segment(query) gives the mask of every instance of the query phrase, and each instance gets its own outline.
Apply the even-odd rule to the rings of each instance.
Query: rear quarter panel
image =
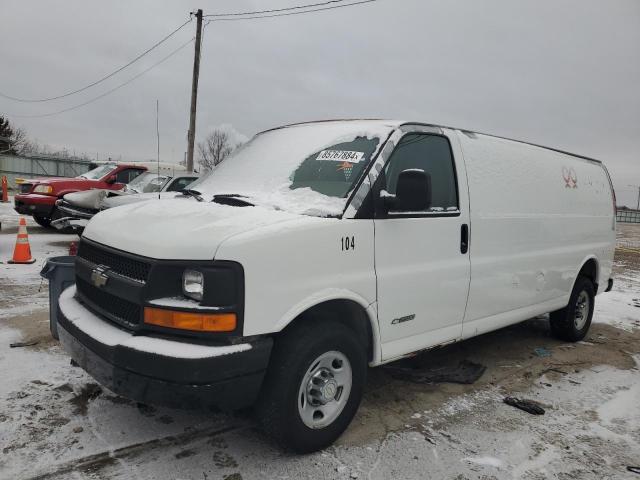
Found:
[[[595,258],[599,266],[599,291],[603,291],[611,274],[615,236],[611,188],[605,171],[601,164],[543,148],[488,136],[457,132],[463,151],[469,184],[471,211],[471,284],[463,334],[467,337],[562,307],[566,304],[579,269],[590,258]]]

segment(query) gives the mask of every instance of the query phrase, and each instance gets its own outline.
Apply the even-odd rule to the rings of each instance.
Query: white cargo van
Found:
[[[401,121],[329,121],[287,126],[260,133],[179,198],[120,207],[97,214],[84,232],[76,263],[76,285],[62,292],[58,330],[61,342],[78,364],[111,390],[138,401],[178,406],[214,405],[227,409],[254,405],[267,432],[294,451],[307,452],[327,446],[343,432],[355,414],[363,392],[367,369],[443,344],[459,341],[549,312],[551,332],[565,341],[582,340],[591,324],[595,295],[610,288],[615,235],[614,195],[606,169],[599,161],[539,146],[441,126]]]

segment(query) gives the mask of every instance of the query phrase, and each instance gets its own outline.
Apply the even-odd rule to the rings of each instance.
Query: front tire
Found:
[[[299,453],[307,453],[319,450],[332,444],[346,429],[355,415],[362,397],[367,374],[367,360],[365,347],[359,342],[355,331],[337,322],[312,319],[308,322],[295,326],[276,340],[269,369],[265,378],[263,389],[256,406],[259,419],[266,433],[285,447]]]
[[[53,211],[51,217],[51,221],[57,220],[63,218],[64,218],[64,214],[56,207]],[[76,229],[72,227],[66,227],[58,230],[60,233],[65,234],[71,234],[76,233]]]
[[[552,334],[556,337],[564,341],[575,342],[582,340],[587,334],[591,324],[594,309],[595,291],[595,287],[592,280],[583,276],[578,276],[566,308],[550,313],[550,325]]]
[[[37,215],[32,216],[36,223],[45,228],[50,228],[51,219],[50,218]]]

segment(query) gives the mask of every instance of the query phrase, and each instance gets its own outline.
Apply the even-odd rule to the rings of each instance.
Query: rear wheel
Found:
[[[595,291],[595,287],[592,280],[583,276],[579,276],[570,297],[569,304],[565,308],[551,313],[550,318],[550,325],[552,333],[558,338],[562,340],[574,342],[582,340],[588,332],[592,319],[594,309]]]
[[[45,228],[50,228],[51,218],[45,217],[38,215],[33,215],[33,219],[41,226]]]
[[[357,340],[356,332],[337,322],[319,320],[318,323],[296,326],[277,339],[263,389],[255,408],[265,431],[283,446],[300,453],[312,452],[329,446],[343,433],[353,419],[362,397],[366,377],[367,363],[365,347]]]

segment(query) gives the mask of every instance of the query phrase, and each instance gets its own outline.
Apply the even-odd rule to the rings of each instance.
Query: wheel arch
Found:
[[[582,261],[581,266],[574,280],[574,284],[579,276],[584,276],[591,279],[593,281],[595,288],[597,294],[598,291],[600,271],[600,265],[597,258],[593,255],[587,257]]]
[[[275,329],[278,333],[287,331],[306,322],[324,318],[338,321],[353,330],[360,340],[365,343],[369,363],[373,365],[380,363],[381,356],[378,327],[376,313],[372,303],[371,305],[358,295],[347,291],[320,294],[299,304],[288,312],[280,321]]]

